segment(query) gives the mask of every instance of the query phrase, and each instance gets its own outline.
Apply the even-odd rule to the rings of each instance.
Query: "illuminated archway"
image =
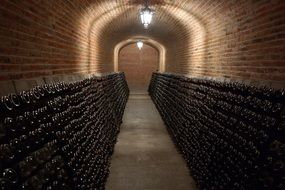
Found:
[[[140,40],[149,45],[153,47],[158,50],[159,54],[159,72],[165,72],[165,62],[166,50],[164,46],[158,42],[149,38],[148,38],[141,36],[136,36],[129,39],[123,41],[116,45],[114,51],[114,71],[117,72],[118,72],[119,65],[118,67],[119,61],[119,53],[122,48],[130,44],[135,43],[139,40]]]

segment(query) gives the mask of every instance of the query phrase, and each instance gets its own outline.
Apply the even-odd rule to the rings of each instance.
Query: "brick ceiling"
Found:
[[[0,66],[2,61],[2,78],[21,78],[24,73],[29,77],[34,76],[67,73],[73,72],[80,73],[109,72],[114,71],[114,49],[117,44],[135,36],[143,36],[159,43],[166,48],[165,67],[166,72],[173,72],[201,76],[208,76],[245,79],[266,79],[270,81],[284,81],[284,48],[285,40],[284,36],[285,6],[285,0],[149,0],[148,5],[156,11],[153,21],[148,30],[144,29],[139,18],[139,10],[143,7],[144,0],[19,0],[1,0],[0,7],[0,34],[2,46],[0,56]],[[30,67],[34,62],[37,66]]]
[[[116,44],[133,36],[145,36],[157,41],[166,47],[169,51],[176,46],[180,49],[189,49],[190,33],[193,37],[204,35],[205,31],[202,21],[196,13],[199,6],[206,11],[201,0],[196,0],[149,0],[148,5],[155,10],[154,19],[148,30],[144,29],[139,19],[139,10],[143,7],[144,1],[140,0],[113,0],[97,1],[85,0],[83,5],[83,0],[78,0],[79,6],[85,9],[82,20],[84,21],[89,20],[89,27],[88,29],[92,38],[90,43],[94,51],[91,52],[91,57],[97,59],[99,63],[98,65],[108,62],[112,62],[112,57],[106,50],[112,50]],[[198,43],[201,43],[197,37]],[[100,44],[100,47],[99,47],[95,44]],[[209,4],[214,6],[214,3]],[[182,53],[184,51],[178,51]],[[172,59],[166,59],[170,61]]]

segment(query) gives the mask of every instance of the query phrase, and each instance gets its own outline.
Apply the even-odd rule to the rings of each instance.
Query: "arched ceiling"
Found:
[[[192,61],[191,57],[187,51],[195,44],[195,46],[200,45],[200,49],[204,49],[204,45],[206,30],[203,21],[186,9],[188,4],[196,5],[200,1],[186,1],[156,0],[148,1],[149,4],[155,11],[153,22],[148,30],[144,29],[139,19],[138,13],[143,4],[143,1],[134,0],[126,1],[121,0],[95,1],[88,0],[89,4],[81,5],[81,6],[87,8],[82,12],[86,13],[80,19],[79,23],[86,23],[87,19],[89,26],[85,25],[88,34],[88,45],[87,52],[82,56],[88,56],[90,63],[90,70],[110,70],[112,67],[113,53],[112,51],[116,45],[116,44],[133,36],[143,36],[148,37],[159,42],[167,48],[166,61],[169,69],[182,68],[179,65]],[[105,64],[109,62],[109,66]]]
[[[138,12],[143,4],[143,0],[20,0],[1,0],[0,9],[0,80],[69,73],[83,73],[106,72],[113,71],[114,49],[118,43],[137,36],[148,37],[161,44],[166,50],[166,72],[175,72],[194,75],[246,79],[251,79],[273,81],[284,81],[285,66],[284,62],[285,0],[279,0],[149,0],[149,6],[156,11],[153,22],[148,30],[144,29],[140,23]]]

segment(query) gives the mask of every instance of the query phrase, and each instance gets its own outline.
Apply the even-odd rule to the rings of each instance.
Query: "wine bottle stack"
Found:
[[[274,90],[270,88],[264,87],[259,88],[241,83],[235,82],[220,82],[215,80],[186,77],[182,75],[171,74],[153,73],[152,79],[149,88],[149,92],[166,125],[168,130],[177,146],[187,163],[192,175],[200,189],[207,190],[216,190],[233,189],[240,190],[244,189],[257,190],[270,189],[278,190],[285,189],[285,111],[284,107],[285,101],[285,93],[281,90]]]
[[[129,92],[129,90],[123,73],[114,73],[98,77],[93,77],[80,81],[72,83],[57,83],[35,87],[28,91],[1,97],[0,108],[0,189],[7,190],[30,189],[28,190],[51,189],[104,189],[105,184],[109,171],[110,160],[116,140]]]

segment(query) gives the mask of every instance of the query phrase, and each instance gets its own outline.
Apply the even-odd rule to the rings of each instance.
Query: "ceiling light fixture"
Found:
[[[153,10],[148,7],[147,1],[143,1],[145,2],[144,9],[143,7],[140,11],[140,15],[141,21],[145,29],[147,29],[152,20],[152,19],[154,12]]]
[[[139,50],[141,50],[143,46],[143,42],[142,41],[138,41],[137,44],[137,48],[138,46]]]

